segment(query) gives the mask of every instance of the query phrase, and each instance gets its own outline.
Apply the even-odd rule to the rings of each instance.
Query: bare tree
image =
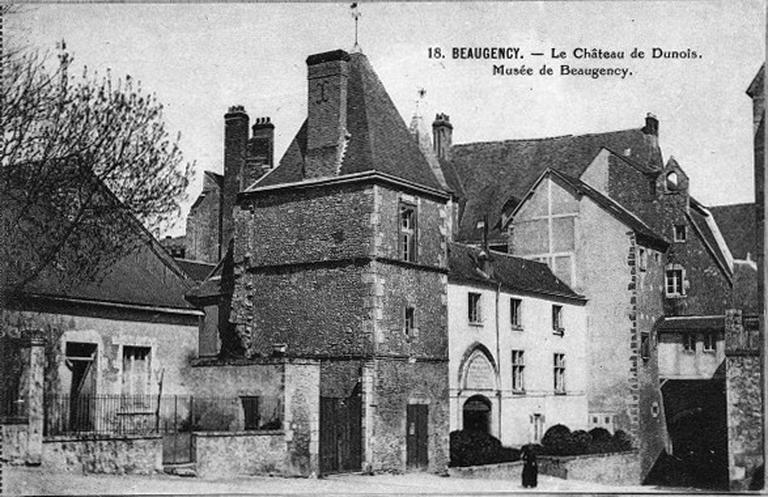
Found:
[[[115,79],[110,75],[89,75],[85,67],[81,76],[71,76],[72,60],[62,41],[57,63],[35,52],[25,51],[4,55],[0,99],[0,122],[2,129],[0,148],[0,224],[0,257],[3,262],[2,287],[5,292],[17,292],[43,274],[54,275],[63,284],[96,278],[111,262],[135,248],[144,228],[157,232],[168,224],[179,212],[179,204],[191,177],[192,165],[184,162],[179,146],[179,136],[171,137],[164,123],[161,103],[130,77]]]

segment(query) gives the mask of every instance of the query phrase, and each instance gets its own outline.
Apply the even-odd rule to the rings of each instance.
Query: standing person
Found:
[[[524,463],[522,474],[522,483],[524,488],[534,488],[537,486],[538,466],[535,451],[529,446],[527,445],[522,448],[522,459]]]

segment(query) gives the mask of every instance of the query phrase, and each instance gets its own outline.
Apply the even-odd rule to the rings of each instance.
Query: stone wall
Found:
[[[320,368],[318,362],[303,360],[293,360],[285,364],[284,391],[285,462],[284,474],[296,476],[308,476],[319,472],[319,428],[320,377]]]
[[[14,464],[24,464],[27,458],[28,436],[28,424],[26,422],[18,424],[3,424],[1,427],[2,431],[3,449],[2,455],[0,455],[0,466],[5,463]]]
[[[581,480],[604,484],[617,485],[641,485],[641,460],[637,451],[628,451],[628,452],[604,454],[594,454],[574,456],[542,456],[538,457],[539,473],[565,479]]]
[[[68,471],[81,473],[136,474],[149,474],[162,470],[162,436],[129,436],[105,438],[57,437],[48,437],[43,441],[42,469],[53,471]]]
[[[283,431],[265,431],[263,432],[195,432],[195,459],[197,476],[204,478],[217,479],[248,475],[282,475],[291,474],[286,465],[290,456],[287,452]]]
[[[523,464],[522,461],[511,462],[473,466],[463,467],[451,467],[448,471],[449,476],[458,478],[471,479],[496,479],[521,481]]]
[[[758,467],[763,464],[762,423],[763,408],[761,399],[760,360],[759,355],[729,355],[726,359],[726,365],[728,432],[729,477],[731,490],[748,490]]]
[[[371,440],[371,470],[376,471],[392,471],[401,472],[406,470],[406,413],[408,404],[426,404],[428,408],[428,472],[442,472],[446,469],[449,459],[449,416],[448,393],[448,361],[413,362],[400,360],[376,360],[375,364]]]

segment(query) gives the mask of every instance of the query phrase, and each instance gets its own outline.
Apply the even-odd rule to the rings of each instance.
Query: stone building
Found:
[[[557,277],[587,299],[590,370],[588,389],[590,419],[610,419],[611,428],[630,432],[641,451],[644,475],[648,474],[663,449],[675,451],[676,427],[681,421],[664,412],[664,405],[679,395],[674,382],[680,379],[668,370],[678,360],[677,349],[690,343],[712,341],[724,351],[725,311],[744,304],[733,300],[734,261],[710,211],[688,194],[688,177],[673,157],[664,162],[659,144],[659,120],[649,113],[642,128],[586,135],[452,145],[440,159],[451,165],[464,189],[456,238],[467,243],[479,244],[486,224],[491,246],[523,257],[547,263]],[[443,140],[449,144],[451,127],[443,130]],[[660,373],[666,384],[662,403]],[[716,330],[709,329],[711,322],[720,323]],[[720,456],[725,456],[724,446],[719,444]]]
[[[203,333],[218,333],[220,342],[236,341],[242,354],[243,370],[264,371],[269,362],[303,361],[313,376],[305,385],[306,469],[320,472],[423,469],[442,472],[448,458],[448,344],[446,314],[448,275],[447,248],[450,217],[447,206],[451,196],[441,185],[364,55],[337,50],[308,57],[308,116],[277,167],[237,195],[232,231],[222,222],[224,244],[232,239],[230,290],[226,262],[222,266],[218,293],[231,302],[228,328],[203,327]],[[247,116],[241,108],[233,108],[226,116],[225,171],[242,169],[246,165]],[[211,358],[206,375],[213,383],[221,370],[221,359]],[[201,343],[218,344],[217,340],[201,337]],[[215,276],[203,284],[216,287]],[[226,191],[221,206],[229,206]],[[235,379],[231,385],[241,384],[245,379]]]
[[[148,424],[155,426],[157,419],[153,401],[160,395],[188,395],[193,387],[189,377],[191,361],[196,357],[199,322],[202,313],[187,302],[183,296],[193,286],[187,275],[151,234],[129,214],[119,216],[122,242],[132,248],[114,256],[95,276],[83,279],[62,270],[55,264],[45,268],[13,293],[5,294],[0,318],[3,388],[0,392],[0,419],[6,442],[4,457],[6,461],[58,466],[64,459],[75,465],[89,458],[80,451],[98,435],[105,440],[113,436],[119,438]],[[145,467],[137,461],[136,466],[151,470],[160,468],[161,439],[154,434],[134,443],[159,447],[158,458],[149,457]],[[120,464],[102,455],[92,457],[96,468],[111,467]],[[13,381],[21,383],[17,389],[6,389]],[[15,415],[14,421],[6,425],[9,413]],[[7,381],[8,368],[13,375],[12,381]],[[75,440],[91,440],[82,444],[70,442]]]
[[[545,264],[452,242],[449,246],[448,324],[451,431],[462,429],[485,431],[500,439],[505,446],[520,447],[529,443],[539,443],[547,428],[560,423],[574,430],[603,426],[603,417],[593,424],[589,423],[587,400],[588,375],[585,300],[556,278]]]

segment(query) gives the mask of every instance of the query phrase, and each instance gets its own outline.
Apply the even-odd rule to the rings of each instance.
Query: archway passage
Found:
[[[485,397],[480,395],[471,396],[464,404],[463,409],[463,429],[466,431],[476,431],[489,433],[491,404],[489,400]]]

